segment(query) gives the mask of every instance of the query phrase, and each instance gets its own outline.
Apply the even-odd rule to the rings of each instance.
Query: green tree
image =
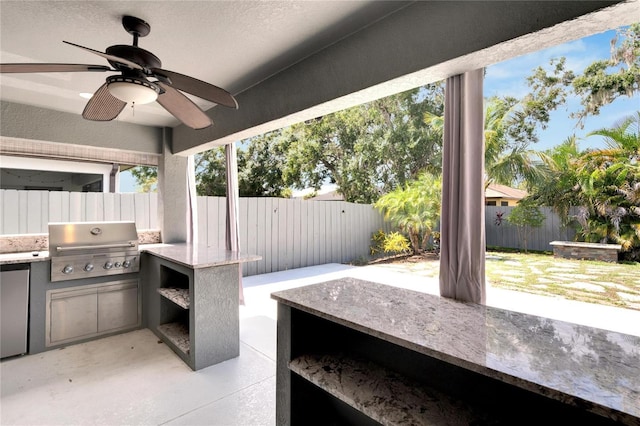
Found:
[[[576,191],[578,187],[577,165],[582,154],[576,136],[572,135],[556,146],[539,154],[543,164],[539,167],[544,175],[531,190],[530,198],[538,205],[552,207],[563,220],[564,225],[568,225],[570,209],[576,202]]]
[[[540,111],[546,104],[546,108],[554,108],[559,101],[555,98],[547,96],[545,101],[532,98],[533,94],[528,96],[521,100],[511,97],[492,97],[487,100],[484,115],[485,167],[486,178],[485,186],[496,183],[512,186],[523,182],[527,184],[538,181],[541,177],[541,171],[537,167],[539,162],[538,153],[528,148],[531,143],[537,142],[536,126],[544,127],[549,119],[548,114],[544,115]],[[442,134],[444,123],[444,117],[428,113],[424,117],[425,122],[437,132]]]
[[[291,192],[285,183],[283,175],[286,165],[289,141],[284,137],[281,130],[277,130],[247,140],[246,149],[238,149],[238,168],[239,190],[240,196],[249,197],[289,197]]]
[[[287,140],[282,137],[282,131],[271,132],[243,141],[244,147],[238,148],[237,153],[239,194],[243,197],[286,197],[290,196],[290,190],[285,184],[282,176],[287,153]],[[196,169],[197,191],[199,195],[208,196],[226,196],[226,164],[224,147],[217,147],[196,156]]]
[[[532,195],[532,199],[541,204],[552,206],[566,222],[572,219],[577,222],[579,240],[591,242],[610,242],[621,244],[628,259],[640,259],[640,164],[640,112],[609,129],[603,129],[590,133],[590,137],[601,136],[606,139],[607,148],[579,152],[575,143],[567,142],[546,155],[545,161],[549,174],[546,184],[540,185]],[[570,216],[570,206],[577,208],[577,213]]]
[[[441,177],[425,172],[416,180],[408,183],[403,187],[397,188],[393,191],[385,194],[373,206],[384,214],[385,219],[389,221],[402,232],[408,235],[414,253],[419,254],[426,249],[429,239],[438,223],[440,214],[442,182]]]
[[[145,166],[137,166],[130,169],[131,174],[134,178],[138,187],[138,192],[153,192],[157,190],[157,167]]]
[[[572,71],[565,69],[565,57],[553,61],[553,75],[549,75],[545,70],[540,67],[536,70],[536,80],[549,91],[565,92],[569,90],[581,99],[581,109],[570,114],[572,118],[576,119],[579,126],[582,126],[584,118],[590,115],[598,115],[602,107],[623,96],[631,97],[640,90],[640,23],[635,23],[629,26],[618,29],[616,37],[611,41],[611,58],[593,61],[581,74],[576,74]]]
[[[607,148],[587,152],[582,156],[578,171],[579,199],[581,208],[577,218],[581,226],[581,236],[586,241],[614,242],[622,245],[624,251],[629,252],[630,257],[637,258],[640,253],[640,210],[639,206],[640,176],[640,111],[635,116],[629,117],[610,129],[601,129],[590,133],[589,136],[605,136]]]
[[[611,44],[611,59],[595,61],[586,68],[582,74],[573,79],[572,84],[574,92],[582,98],[583,109],[572,115],[580,120],[590,114],[599,114],[600,108],[612,102],[617,98],[623,96],[631,97],[640,90],[640,23],[635,23],[627,27],[619,29]]]
[[[423,122],[423,115],[428,111],[438,115],[442,114],[443,105],[442,101],[443,89],[441,84],[433,84],[344,110],[313,120],[295,125],[287,130],[289,144],[284,179],[288,185],[299,188],[312,187],[319,189],[322,183],[336,183],[339,191],[349,202],[372,203],[383,194],[417,177],[421,170],[436,172],[440,169],[441,157],[441,136]]]
[[[541,227],[546,218],[536,205],[530,202],[522,201],[515,207],[514,207],[506,219],[508,223],[516,227],[520,241],[522,240],[524,252],[528,252],[527,242],[529,237],[535,228]]]
[[[196,155],[195,160],[196,187],[198,196],[226,196],[226,169],[225,150],[224,146],[219,146]]]
[[[523,101],[510,97],[503,98],[493,97],[487,101],[485,112],[485,159],[486,187],[493,182],[510,186],[517,185],[523,181],[528,187],[541,178],[538,163],[537,152],[529,149],[529,144],[537,142],[536,123],[542,126],[546,125],[546,121],[540,122],[536,120],[548,120],[548,116],[542,116],[537,113],[537,109],[530,109],[524,106],[527,102],[539,106],[544,104],[540,100],[534,101],[528,96]],[[547,99],[549,108],[553,108],[554,103]]]

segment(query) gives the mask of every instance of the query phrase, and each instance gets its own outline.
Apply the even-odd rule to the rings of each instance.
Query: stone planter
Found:
[[[583,260],[596,260],[610,262],[617,262],[618,258],[618,254],[623,246],[616,244],[590,243],[582,242],[554,241],[549,244],[553,247],[554,257]]]

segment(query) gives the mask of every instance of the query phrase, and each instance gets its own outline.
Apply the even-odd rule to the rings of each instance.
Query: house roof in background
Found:
[[[502,198],[519,200],[527,196],[528,194],[526,191],[499,184],[490,184],[485,191],[485,198]]]

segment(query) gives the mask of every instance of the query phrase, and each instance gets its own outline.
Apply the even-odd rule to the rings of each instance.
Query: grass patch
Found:
[[[485,268],[487,282],[494,287],[548,296],[557,296],[572,300],[640,310],[640,265],[636,263],[613,263],[584,260],[575,260],[555,258],[551,255],[535,253],[495,252],[487,252]]]
[[[561,297],[566,299],[631,309],[640,310],[640,263],[612,263],[596,261],[555,258],[549,253],[522,253],[511,251],[497,251],[491,250],[486,253],[485,271],[487,284],[493,287],[547,296]],[[422,256],[412,256],[405,258],[391,259],[377,264],[399,272],[407,272],[437,279],[439,272],[439,259],[435,253]]]

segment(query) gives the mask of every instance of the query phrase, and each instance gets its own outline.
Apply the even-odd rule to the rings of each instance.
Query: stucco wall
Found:
[[[98,147],[120,149],[156,154],[162,154],[162,129],[117,121],[97,122],[85,120],[78,114],[73,114],[26,105],[2,101],[0,105],[0,135],[7,137],[20,138]]]

